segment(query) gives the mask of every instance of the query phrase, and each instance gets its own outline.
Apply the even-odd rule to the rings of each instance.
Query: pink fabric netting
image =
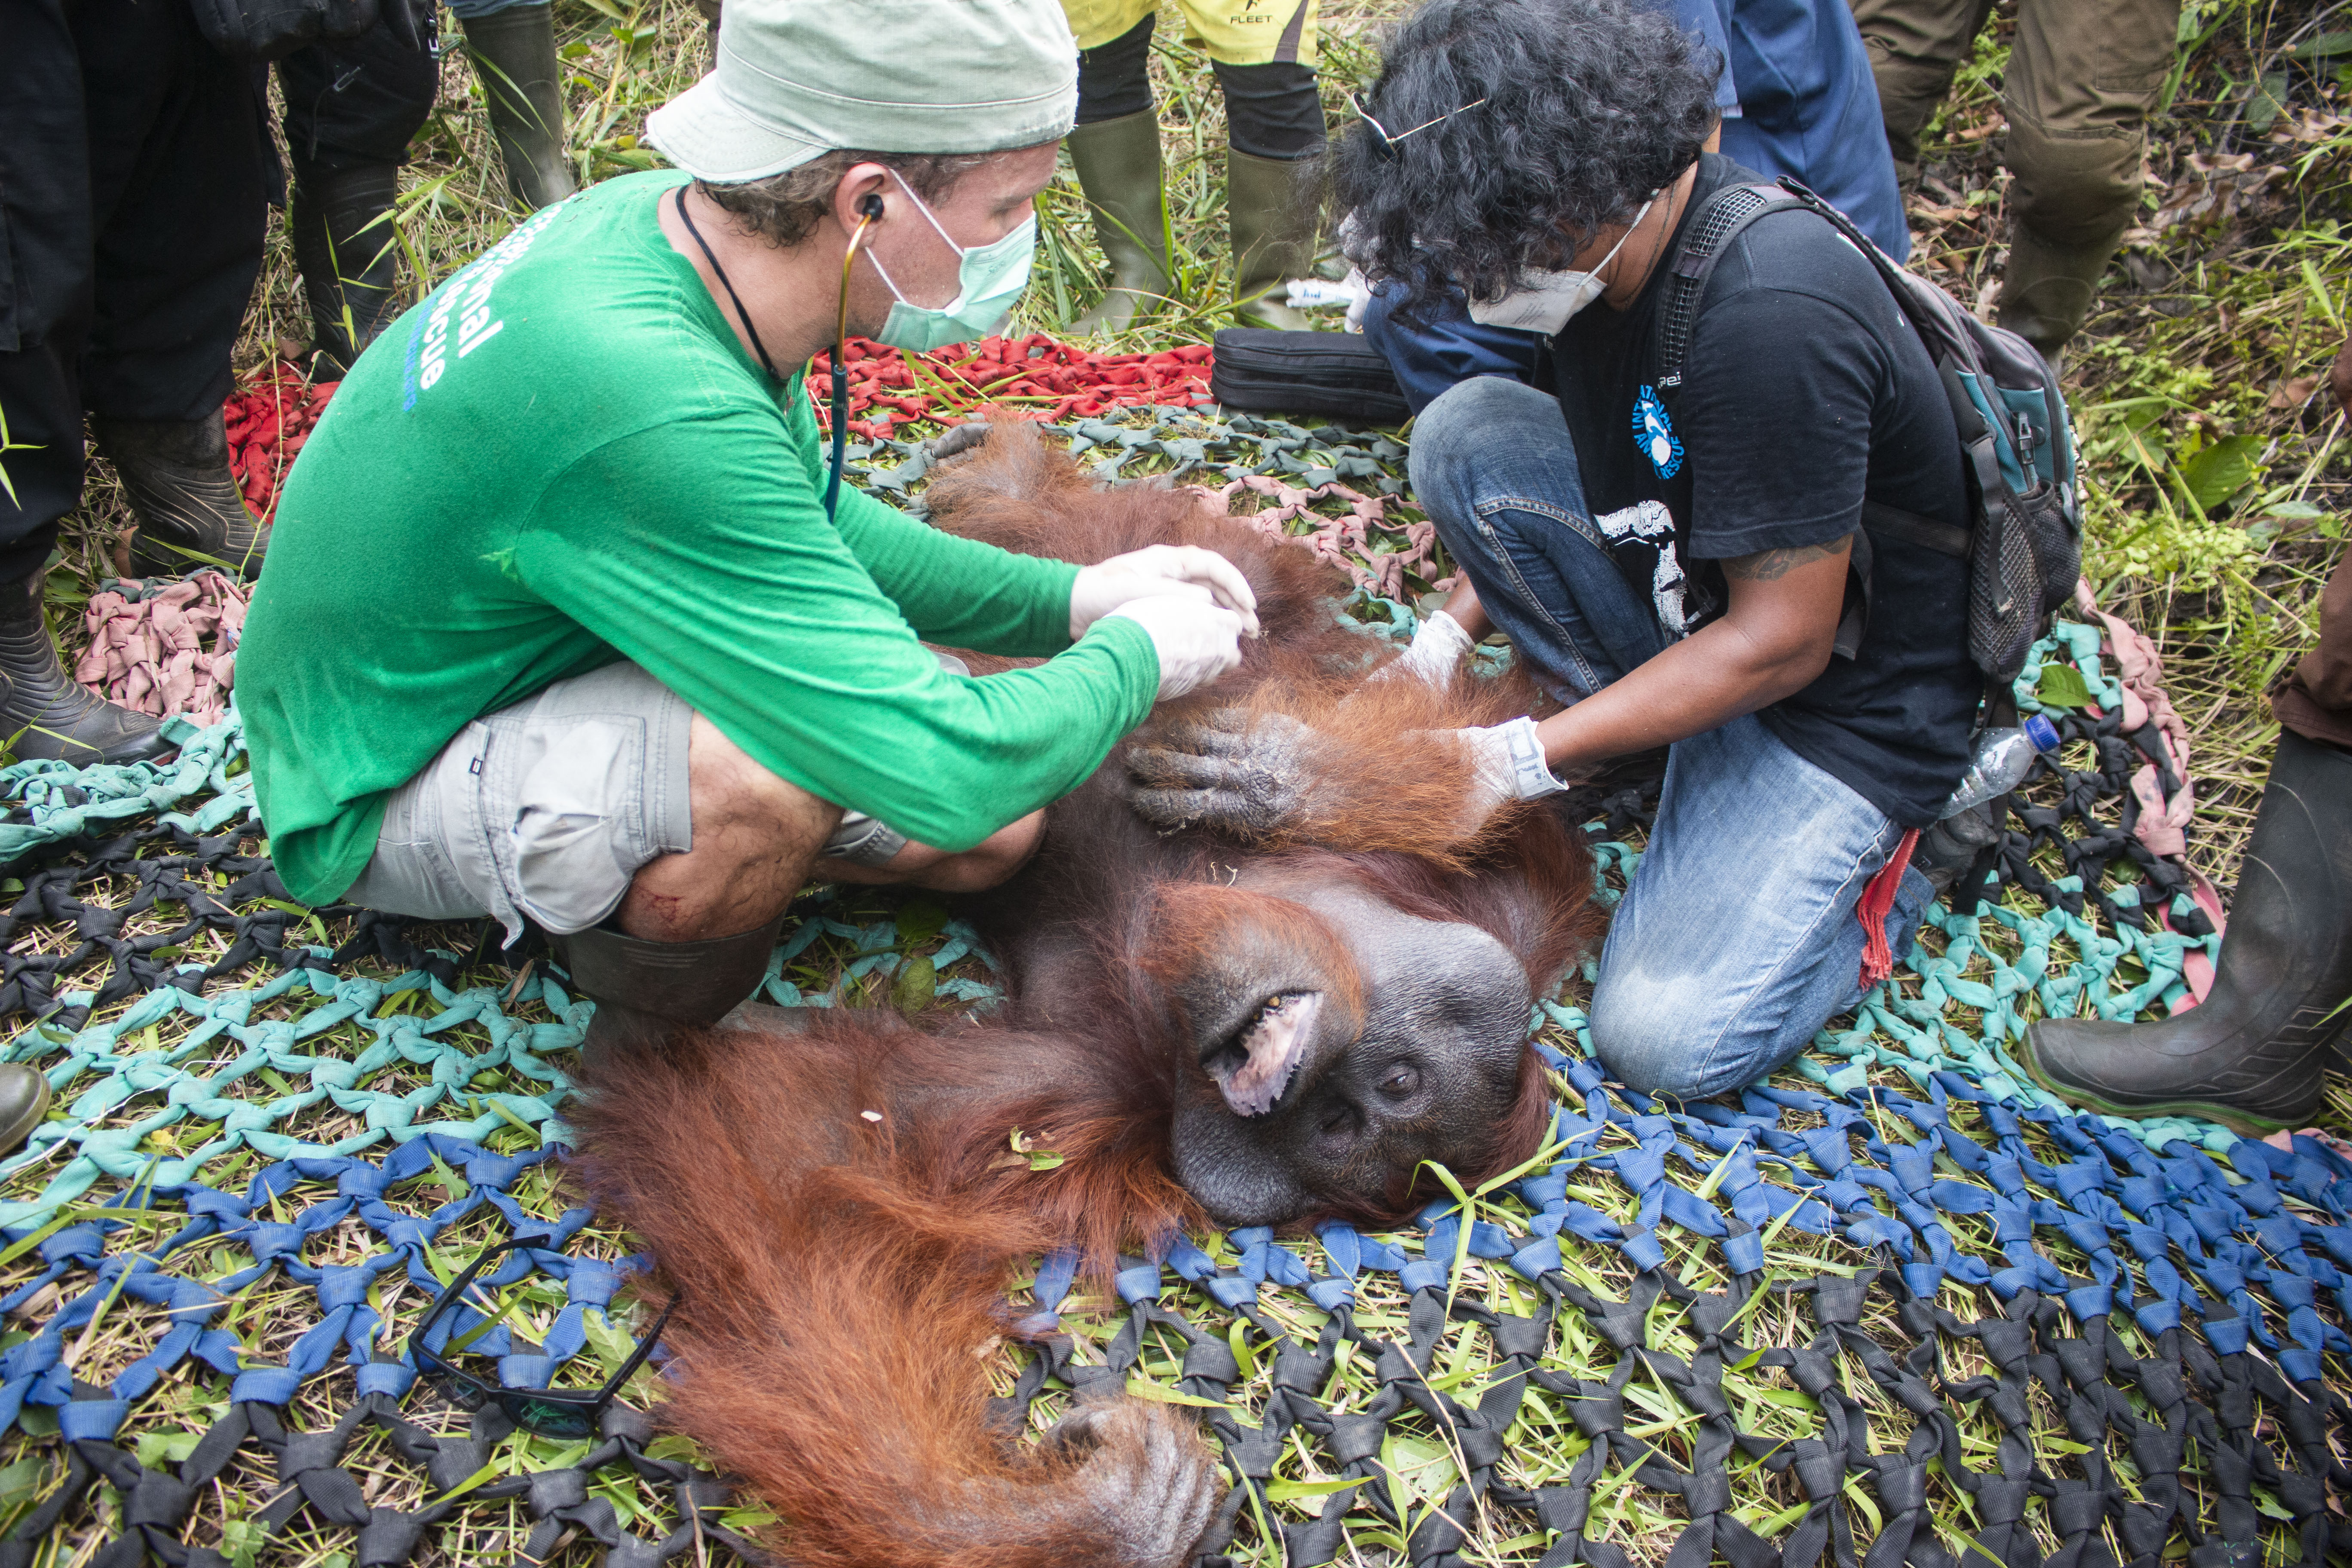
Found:
[[[2226,918],[2219,893],[2207,878],[2186,861],[2186,830],[2194,814],[2195,792],[2189,770],[2189,748],[2187,730],[2164,689],[2161,658],[2153,641],[2124,620],[2102,609],[2086,578],[2078,580],[2074,606],[2103,626],[2109,652],[2116,659],[2123,693],[2123,731],[2135,736],[2153,720],[2157,741],[2179,785],[2168,798],[2164,795],[2157,764],[2146,763],[2133,774],[2130,785],[2140,809],[2134,835],[2153,853],[2179,860],[2189,873],[2193,897],[2219,931],[2226,929]],[[2184,1012],[2205,1000],[2215,976],[2211,960],[2200,950],[2187,953],[2183,970],[2189,991],[2172,1009]]]
[[[111,590],[91,595],[84,615],[89,644],[75,667],[75,679],[124,707],[159,718],[179,712],[202,727],[218,722],[225,715],[234,676],[235,651],[247,610],[247,594],[222,572],[205,571],[140,600]]]
[[[1394,600],[1405,597],[1408,568],[1427,574],[1433,563],[1434,525],[1424,521],[1404,524],[1405,550],[1385,553],[1372,549],[1372,531],[1387,529],[1385,500],[1335,482],[1308,488],[1291,486],[1272,476],[1252,474],[1218,487],[1192,486],[1205,510],[1224,516],[1234,498],[1245,489],[1270,498],[1273,503],[1241,519],[1271,537],[1295,539],[1308,545],[1318,558],[1345,569],[1357,585]],[[1346,515],[1328,517],[1312,510],[1314,501],[1335,498],[1348,508]],[[1310,523],[1314,532],[1293,536],[1285,525],[1296,521]],[[1431,584],[1439,591],[1451,587],[1453,577]]]

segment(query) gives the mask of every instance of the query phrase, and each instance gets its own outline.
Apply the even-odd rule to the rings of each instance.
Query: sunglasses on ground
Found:
[[[513,1240],[486,1249],[435,1299],[407,1343],[415,1365],[445,1385],[456,1402],[469,1412],[493,1401],[516,1425],[547,1436],[577,1438],[596,1433],[601,1414],[640,1367],[659,1339],[677,1300],[675,1294],[620,1370],[599,1390],[510,1389],[484,1380],[454,1365],[426,1344],[427,1332],[461,1297],[489,1262],[525,1244]]]

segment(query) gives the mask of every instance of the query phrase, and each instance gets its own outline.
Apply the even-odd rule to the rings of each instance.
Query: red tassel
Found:
[[[1908,829],[1894,853],[1868,883],[1857,907],[1857,915],[1865,931],[1865,947],[1860,969],[1860,984],[1866,989],[1889,977],[1895,964],[1885,931],[1885,920],[1893,906],[1896,891],[1919,837],[1919,829]]]

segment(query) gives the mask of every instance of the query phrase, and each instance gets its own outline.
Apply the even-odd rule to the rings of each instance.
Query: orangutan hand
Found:
[[[1324,782],[1341,759],[1338,744],[1286,714],[1252,715],[1229,707],[1161,730],[1129,752],[1128,769],[1137,786],[1129,797],[1136,813],[1162,831],[1201,826],[1248,843],[1262,841],[1316,816],[1328,790]]]
[[[1046,1434],[1041,1446],[1048,1453],[1081,1461],[1071,1476],[1072,1503],[1085,1499],[1108,1555],[1100,1559],[1125,1568],[1180,1568],[1192,1562],[1226,1490],[1219,1468],[1192,1426],[1173,1412],[1119,1394],[1108,1396],[1082,1394],[1074,1408]]]

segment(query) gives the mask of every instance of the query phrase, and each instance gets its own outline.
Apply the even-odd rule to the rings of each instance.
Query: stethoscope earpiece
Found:
[[[858,209],[860,216],[868,220],[881,220],[885,216],[885,205],[878,194],[870,192],[859,199]]]

